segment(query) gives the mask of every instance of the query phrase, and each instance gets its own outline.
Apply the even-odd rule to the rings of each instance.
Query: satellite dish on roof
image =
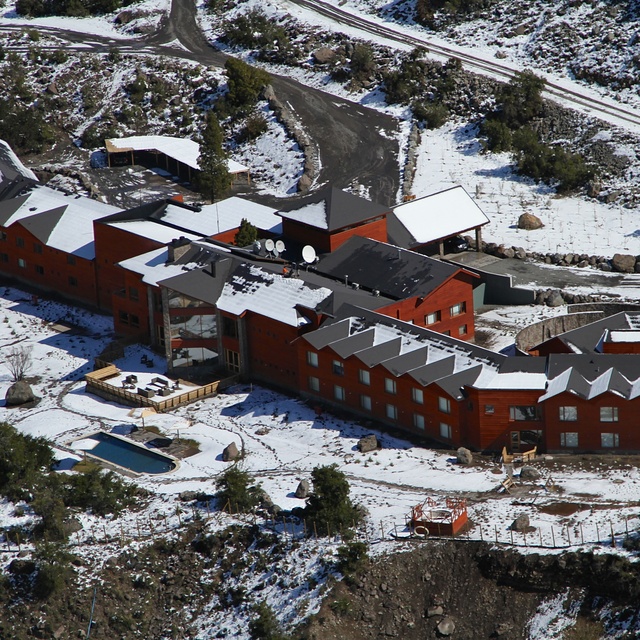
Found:
[[[316,259],[316,253],[314,248],[310,245],[305,245],[302,250],[302,257],[306,264],[313,264]]]
[[[268,252],[272,252],[274,249],[275,245],[273,240],[271,239],[267,239],[265,242],[265,248]]]
[[[275,244],[275,249],[276,249],[278,253],[283,253],[285,250],[285,245],[283,241],[281,240],[277,240]]]

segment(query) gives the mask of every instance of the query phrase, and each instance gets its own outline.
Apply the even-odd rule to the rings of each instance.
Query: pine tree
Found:
[[[254,225],[250,223],[247,219],[243,218],[238,231],[235,236],[234,241],[235,245],[239,247],[246,247],[253,244],[257,239],[258,234],[257,229]]]
[[[209,197],[211,201],[221,198],[226,192],[230,185],[230,177],[227,162],[227,154],[223,148],[223,135],[222,130],[216,117],[212,112],[208,112],[200,146],[200,153],[198,160],[200,171],[197,181],[198,189],[205,197]]]

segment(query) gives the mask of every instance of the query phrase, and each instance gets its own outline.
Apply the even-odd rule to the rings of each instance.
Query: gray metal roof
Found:
[[[427,363],[428,355],[428,346],[424,346],[385,361],[381,364],[395,376],[399,376],[412,370],[423,366]]]
[[[425,365],[410,371],[407,373],[416,380],[421,385],[426,386],[440,379],[453,374],[455,367],[455,357],[451,356]]]
[[[277,213],[281,218],[304,222],[296,212],[311,204],[324,203],[325,222],[321,224],[311,222],[307,224],[330,231],[335,231],[389,213],[389,208],[333,187],[327,187],[312,195],[287,206]]]
[[[463,387],[473,385],[482,371],[482,365],[477,365],[464,370],[439,379],[436,383],[440,388],[453,398],[460,400],[465,397],[462,391]]]
[[[29,197],[27,194],[23,196],[17,197],[8,200],[0,201],[0,226],[6,226],[7,222],[20,207],[27,201]]]
[[[371,329],[355,334],[341,340],[331,343],[331,349],[343,359],[348,357],[359,351],[372,347],[374,343],[375,333],[375,329]]]
[[[343,281],[347,279],[349,283],[355,283],[369,290],[378,290],[384,295],[397,300],[415,296],[427,296],[449,279],[459,272],[460,268],[414,252],[405,250],[389,244],[358,236],[354,236],[333,252],[322,257],[314,269],[318,272]]]
[[[318,329],[303,336],[315,349],[319,350],[335,342],[349,337],[350,333],[350,323],[349,318],[333,324],[329,324]]]
[[[66,206],[61,206],[54,209],[38,213],[20,220],[20,224],[40,241],[44,244],[47,243],[51,234],[59,223],[68,207]]]
[[[363,350],[354,355],[370,368],[383,362],[399,355],[401,350],[402,340],[398,337]]]

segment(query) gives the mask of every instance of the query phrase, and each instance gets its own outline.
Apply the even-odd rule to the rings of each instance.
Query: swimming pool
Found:
[[[98,441],[96,445],[87,450],[88,454],[138,473],[158,474],[170,472],[176,467],[175,461],[167,456],[147,449],[128,440],[102,432],[98,432],[87,437],[86,440],[93,440]]]

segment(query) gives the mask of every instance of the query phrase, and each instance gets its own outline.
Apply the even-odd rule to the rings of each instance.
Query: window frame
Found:
[[[416,404],[420,405],[424,405],[424,392],[422,388],[416,387],[412,387],[412,401]]]
[[[619,412],[618,407],[614,406],[601,406],[599,410],[600,418],[600,422],[609,423],[615,423],[619,422]],[[607,412],[609,415],[607,416]]]
[[[430,326],[435,324],[441,321],[441,310],[436,310],[425,315],[424,320],[425,326]]]
[[[340,360],[334,359],[332,362],[332,373],[337,376],[343,377],[345,374],[344,362]]]
[[[307,381],[307,385],[309,390],[316,392],[320,392],[320,381],[318,377],[314,376],[308,376]]]
[[[564,405],[558,407],[558,412],[560,422],[578,422],[578,407],[574,405]]]
[[[441,421],[439,424],[439,429],[440,437],[444,439],[451,440],[452,438],[452,426],[449,424]]]
[[[391,395],[396,395],[397,391],[397,387],[396,380],[392,378],[385,377],[384,382],[384,386],[385,392]]]
[[[424,415],[423,415],[419,413],[414,413],[413,416],[413,427],[421,431],[425,431],[425,427],[426,428]]]
[[[466,301],[461,301],[450,306],[449,309],[450,317],[452,318],[457,317],[466,313]]]
[[[385,414],[387,419],[396,421],[398,418],[398,410],[396,405],[391,403],[386,403],[385,408]]]
[[[307,350],[307,365],[316,368],[318,368],[319,364],[319,360],[318,355],[317,353],[313,351]]]
[[[368,411],[372,411],[372,400],[370,396],[365,394],[361,394],[360,397],[360,405],[361,409]]]
[[[509,422],[538,422],[542,420],[542,417],[540,409],[537,405],[509,405]],[[528,417],[527,414],[528,410],[533,410],[533,417]],[[523,415],[525,417],[519,417],[519,415]]]
[[[438,396],[438,410],[442,413],[451,414],[451,403],[450,399],[443,396]]]
[[[334,389],[333,390],[334,392],[333,396],[336,401],[344,402],[346,399],[346,392],[344,387],[340,385],[334,385]]]
[[[619,448],[620,444],[619,443],[619,432],[601,432],[601,448],[605,449],[614,448]],[[609,444],[605,443],[605,436],[607,436],[607,440],[611,439],[611,443]]]
[[[560,432],[560,446],[570,448],[577,448],[579,445],[579,432]]]
[[[371,382],[370,371],[366,369],[359,369],[359,383],[367,386],[370,386]]]

